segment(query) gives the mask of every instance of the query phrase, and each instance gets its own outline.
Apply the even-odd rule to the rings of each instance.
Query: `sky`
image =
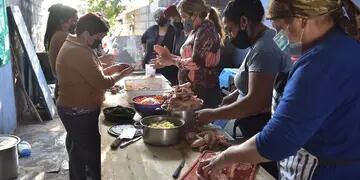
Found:
[[[360,10],[360,0],[351,0],[353,1],[356,6],[357,4],[357,6]]]

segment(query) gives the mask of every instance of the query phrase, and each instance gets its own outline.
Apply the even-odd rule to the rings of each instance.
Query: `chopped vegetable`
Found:
[[[110,114],[123,115],[134,114],[134,111],[130,108],[128,108],[120,106],[117,106],[112,108],[107,110],[106,113]]]
[[[161,120],[163,121],[155,122],[151,123],[149,126],[149,127],[159,129],[166,129],[175,128],[176,126],[175,124],[166,120]]]

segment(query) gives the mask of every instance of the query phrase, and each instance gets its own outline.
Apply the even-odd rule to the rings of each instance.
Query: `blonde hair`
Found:
[[[349,19],[344,16],[343,9],[341,8],[343,4],[348,5],[344,8],[348,11],[346,8],[353,5],[350,0],[343,0],[341,5],[338,0],[321,1],[322,3],[320,4],[322,8],[318,7],[311,7],[311,3],[315,3],[319,1],[307,1],[310,5],[307,5],[312,8],[308,8],[300,9],[307,6],[301,6],[295,3],[302,2],[302,0],[272,0],[270,4],[267,18],[272,20],[277,19],[283,19],[289,21],[294,17],[302,17],[316,19],[319,23],[324,24],[331,22],[333,22],[340,28],[345,32],[356,39],[360,39],[360,30],[357,31],[356,28],[355,17],[351,16],[353,13],[347,13],[350,17]],[[318,8],[326,10],[325,13],[317,10]],[[296,8],[293,6],[298,6]]]
[[[218,33],[220,34],[221,40],[223,40],[225,34],[220,20],[218,11],[215,7],[210,7],[206,4],[204,0],[181,0],[177,6],[177,8],[186,13],[192,16],[194,15],[200,17],[201,19],[205,19],[206,18],[213,22]]]

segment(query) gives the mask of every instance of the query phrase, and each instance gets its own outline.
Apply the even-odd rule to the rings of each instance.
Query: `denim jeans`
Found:
[[[66,148],[68,152],[69,158],[69,170],[70,180],[81,180],[86,179],[87,175],[87,170],[92,180],[101,180],[101,163],[100,158],[101,154],[100,143],[100,135],[98,127],[98,119],[100,110],[91,110],[71,108],[66,107],[58,106],[58,112],[62,122],[67,132],[66,141]]]

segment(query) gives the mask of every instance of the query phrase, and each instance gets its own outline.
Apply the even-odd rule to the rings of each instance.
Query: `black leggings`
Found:
[[[219,86],[218,86],[211,88],[206,88],[201,86],[197,86],[193,88],[194,92],[198,97],[199,98],[203,100],[204,102],[202,109],[209,108],[216,108],[221,103],[222,97],[221,90]]]
[[[256,134],[261,131],[266,124],[271,118],[271,112],[264,112],[266,113],[261,113],[257,115],[251,116],[244,118],[236,120],[233,129],[233,137],[236,138],[236,128],[238,127],[241,131],[242,135],[245,139],[249,139],[250,138]]]

